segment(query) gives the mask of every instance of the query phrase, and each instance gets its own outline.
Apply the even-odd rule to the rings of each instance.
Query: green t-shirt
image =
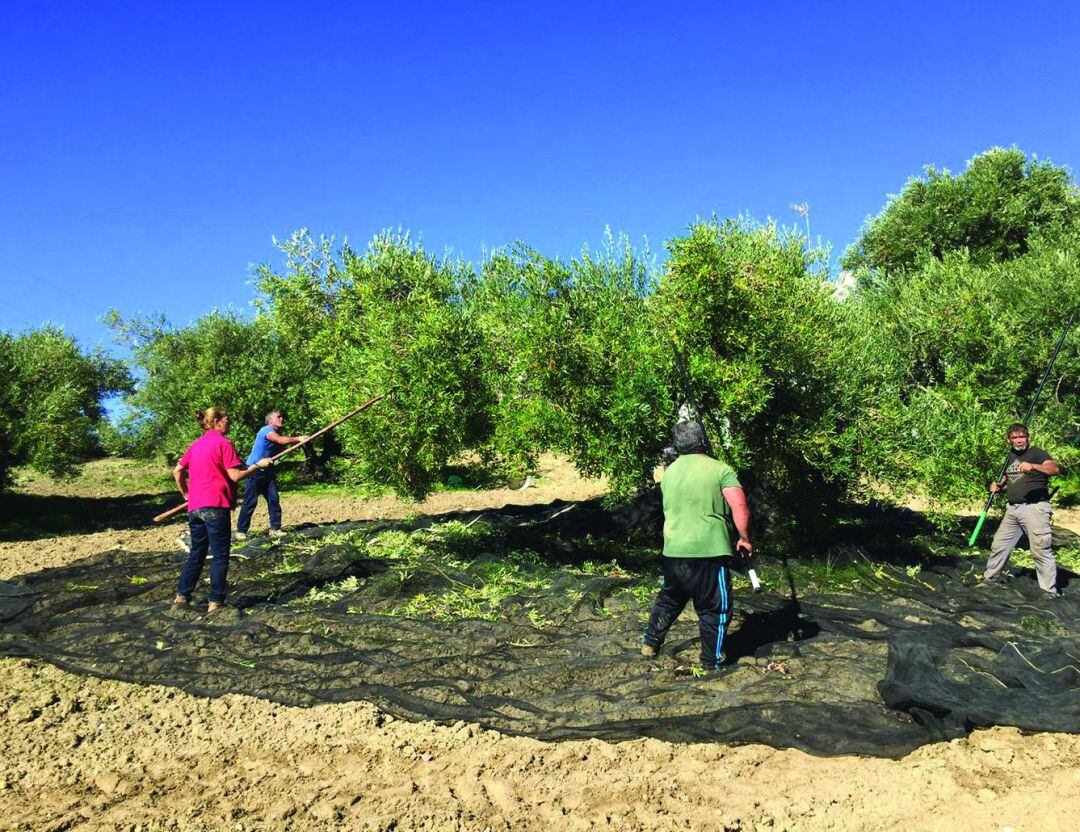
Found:
[[[733,468],[704,454],[681,455],[664,473],[661,482],[664,517],[664,556],[686,558],[727,556],[733,554],[732,535],[733,526],[731,509],[723,497],[722,488],[741,487]]]

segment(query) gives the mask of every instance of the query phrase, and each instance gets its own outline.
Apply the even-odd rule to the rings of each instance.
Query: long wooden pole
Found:
[[[270,458],[272,461],[276,461],[309,443],[315,439],[331,430],[362,411],[370,407],[387,396],[392,390],[367,401],[308,437],[305,441],[294,444]],[[153,518],[154,522],[159,522],[172,516],[186,509],[188,505],[187,501],[165,512],[159,514]]]

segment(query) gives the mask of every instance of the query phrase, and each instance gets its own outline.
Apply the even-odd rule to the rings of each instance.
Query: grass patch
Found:
[[[361,587],[361,580],[355,576],[350,576],[336,583],[328,584],[322,587],[312,588],[305,597],[291,601],[290,605],[304,606],[320,603],[333,603],[339,601],[347,595],[354,593]]]
[[[24,467],[16,470],[14,486],[0,502],[0,540],[28,540],[49,536],[144,527],[153,515],[179,501],[168,467],[163,461],[103,459],[89,462],[72,479],[56,480]]]
[[[1064,547],[1054,552],[1055,559],[1059,567],[1066,569],[1075,574],[1080,574],[1080,549]],[[1029,550],[1015,549],[1010,558],[1013,565],[1034,569],[1036,564]]]
[[[158,494],[175,492],[170,466],[164,458],[148,459],[103,458],[89,461],[80,468],[74,477],[63,479],[56,479],[27,467],[16,468],[14,472],[14,490],[30,494],[87,497],[122,497],[145,494]]]
[[[1067,635],[1070,631],[1056,619],[1044,617],[1039,615],[1032,614],[1024,616],[1020,619],[1020,626],[1026,631],[1033,634],[1057,636]]]
[[[460,579],[448,576],[452,585],[441,593],[431,595],[423,593],[416,594],[405,604],[390,610],[388,614],[430,618],[440,621],[454,621],[467,619],[498,620],[500,604],[510,597],[545,592],[551,588],[550,578],[512,563],[486,561],[472,564]],[[526,611],[526,615],[535,626],[549,626],[552,622],[543,612],[533,608]]]
[[[290,494],[296,494],[315,499],[325,499],[342,498],[366,500],[371,499],[384,495],[387,491],[384,487],[372,484],[311,483],[297,479],[292,480],[279,476],[279,482],[282,488],[287,489]]]

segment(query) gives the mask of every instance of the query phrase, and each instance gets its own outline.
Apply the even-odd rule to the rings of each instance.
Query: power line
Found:
[[[32,314],[20,308],[1,298],[0,299],[0,303],[16,312],[29,318],[33,318]]]
[[[100,300],[92,300],[78,292],[74,291],[72,287],[62,287],[52,281],[48,280],[18,264],[13,262],[5,256],[0,255],[0,261],[11,268],[16,270],[65,297],[69,298],[73,296],[83,303],[90,305],[91,308],[96,307],[100,302]]]

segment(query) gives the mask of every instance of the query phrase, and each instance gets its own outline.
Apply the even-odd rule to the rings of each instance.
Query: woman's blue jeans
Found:
[[[190,602],[201,573],[208,551],[212,556],[210,571],[210,587],[209,602],[223,603],[226,595],[226,584],[231,543],[231,511],[225,508],[202,508],[188,513],[191,542],[190,552],[181,572],[177,592]]]

